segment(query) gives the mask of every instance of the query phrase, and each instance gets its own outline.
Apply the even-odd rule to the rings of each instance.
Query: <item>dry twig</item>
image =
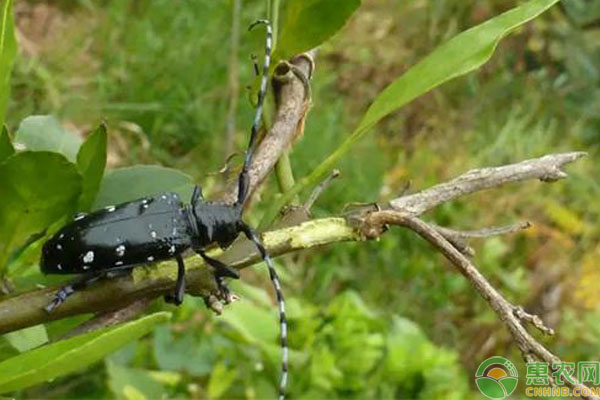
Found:
[[[472,193],[499,186],[506,183],[536,179],[546,182],[551,182],[567,177],[561,169],[563,165],[570,163],[586,155],[586,152],[571,152],[569,153],[551,154],[543,157],[524,161],[519,163],[496,167],[478,169],[472,170],[452,180],[432,187],[417,193],[397,198],[391,201],[390,205],[393,209],[417,216],[441,204]]]
[[[326,178],[318,185],[315,188],[304,205],[305,210],[310,210],[316,201],[327,187],[331,184],[331,181],[340,176],[340,172],[338,169],[334,169],[328,177]]]
[[[537,329],[546,334],[553,334],[553,330],[545,326],[539,317],[525,312],[520,306],[516,306],[507,301],[488,281],[471,261],[467,258],[436,229],[418,218],[403,212],[388,210],[370,213],[364,220],[363,233],[366,237],[377,237],[385,225],[395,225],[407,227],[417,233],[431,244],[458,268],[459,272],[465,276],[496,313],[500,319],[507,327],[524,358],[527,362],[542,361],[551,364],[563,362],[547,349],[526,330],[525,323],[530,323]],[[580,393],[593,393],[587,386],[578,381],[575,375],[569,377],[575,384],[565,377],[564,382],[572,389],[578,389]],[[584,398],[599,399],[592,395]]]

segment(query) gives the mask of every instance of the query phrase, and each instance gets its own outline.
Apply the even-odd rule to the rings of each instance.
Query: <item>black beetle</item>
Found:
[[[288,370],[287,326],[284,300],[279,279],[271,260],[257,234],[242,219],[249,183],[248,171],[252,158],[266,94],[272,42],[272,31],[270,23],[264,19],[251,24],[250,29],[260,23],[267,27],[265,56],[256,111],[248,147],[238,182],[238,198],[234,204],[204,201],[200,188],[196,186],[189,205],[183,204],[176,193],[165,193],[109,207],[87,214],[79,214],[44,244],[40,264],[43,272],[49,274],[84,274],[81,278],[61,288],[46,309],[49,313],[56,308],[73,293],[100,279],[129,273],[134,267],[174,258],[178,264],[178,275],[174,293],[166,296],[164,300],[178,305],[182,303],[185,290],[185,268],[182,254],[190,249],[198,253],[215,271],[215,277],[222,296],[227,303],[232,298],[224,282],[224,277],[240,278],[236,270],[206,255],[205,248],[214,243],[225,249],[242,233],[254,243],[268,267],[279,305],[282,353],[282,374],[280,384],[280,399],[284,398]]]

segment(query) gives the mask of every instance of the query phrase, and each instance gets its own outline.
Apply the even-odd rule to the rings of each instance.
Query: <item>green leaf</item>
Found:
[[[184,371],[194,376],[204,376],[209,374],[217,357],[217,352],[214,337],[208,336],[197,337],[193,332],[189,331],[183,332],[178,335],[174,335],[169,327],[161,327],[156,330],[153,339],[153,353],[156,361],[161,370],[165,370]]]
[[[48,152],[22,152],[14,155],[0,165],[0,270],[4,269],[9,254],[25,242],[30,236],[43,230],[58,219],[74,212],[81,189],[81,178],[74,165],[66,160],[62,155]]]
[[[355,130],[342,144],[309,175],[303,178],[274,204],[264,218],[263,224],[272,221],[281,207],[288,203],[295,195],[308,186],[315,184],[328,174],[342,156],[378,122],[383,118],[399,108],[436,87],[454,78],[461,76],[478,68],[490,59],[496,47],[501,39],[521,25],[531,20],[560,0],[533,0],[524,4],[463,32],[437,48],[420,62],[411,68],[382,91],[371,105]]]
[[[48,336],[44,325],[42,324],[8,333],[5,336],[6,340],[16,349],[20,352],[24,352],[40,346],[48,342]]]
[[[31,116],[24,119],[21,123],[17,131],[15,138],[15,142],[24,145],[27,150],[44,151],[50,151],[63,154],[70,161],[75,162],[78,151],[82,141],[79,137],[63,129],[58,120],[52,116]]]
[[[279,325],[274,314],[249,302],[237,302],[230,305],[226,313],[221,318],[233,327],[250,343],[261,343],[266,344],[275,343],[279,333]]]
[[[221,397],[231,386],[234,382],[237,376],[237,373],[235,369],[227,366],[224,362],[218,362],[214,367],[211,373],[210,378],[208,384],[208,398],[215,399]]]
[[[93,203],[100,187],[106,164],[107,148],[107,134],[106,127],[103,123],[90,135],[80,148],[77,157],[77,166],[83,178],[83,184],[81,197],[79,201],[79,210],[89,210]]]
[[[192,178],[188,175],[176,170],[158,166],[144,165],[138,165],[114,170],[106,174],[101,184],[94,208],[99,208],[137,199],[146,196],[169,191],[178,193],[182,198],[186,202],[191,195],[193,188]]]
[[[19,353],[8,341],[4,335],[0,337],[0,361],[6,360],[7,359],[18,355]]]
[[[531,20],[555,4],[559,0],[533,0],[461,33],[437,48],[425,58],[382,91],[369,108],[352,137],[359,137],[384,117],[423,94],[440,85],[452,79],[477,69],[491,58],[500,40],[521,25]]]
[[[106,362],[109,380],[108,384],[110,388],[115,395],[115,398],[122,399],[157,399],[166,398],[168,393],[162,384],[152,377],[149,371],[125,367],[112,362]]]
[[[66,340],[57,342],[28,352],[4,361],[0,363],[0,394],[29,387],[76,371],[80,371],[85,367],[99,360],[122,346],[147,334],[157,325],[170,319],[171,314],[166,312],[159,312],[134,321],[106,329],[92,332]]]
[[[7,0],[3,2],[0,17],[0,105],[0,125],[4,124],[6,110],[10,94],[10,77],[16,53],[17,47],[14,30],[13,4],[13,0]]]
[[[15,151],[10,139],[6,126],[3,126],[2,131],[0,134],[0,164],[6,159],[12,155],[13,155]]]
[[[323,43],[341,29],[348,19],[361,4],[361,0],[289,0],[285,11],[280,40],[274,55],[274,60],[286,59],[314,48]]]

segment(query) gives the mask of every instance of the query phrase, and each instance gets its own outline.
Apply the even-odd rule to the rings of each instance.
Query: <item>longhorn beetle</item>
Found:
[[[40,263],[42,272],[49,274],[83,274],[80,278],[61,288],[46,309],[49,313],[55,309],[73,293],[102,278],[109,278],[128,273],[135,267],[174,258],[179,268],[174,293],[165,296],[165,301],[178,305],[182,303],[185,290],[185,268],[182,254],[190,248],[201,256],[207,264],[214,268],[214,275],[222,298],[229,303],[232,298],[224,282],[224,277],[240,278],[236,270],[207,255],[204,248],[214,243],[225,249],[242,233],[254,244],[267,265],[279,305],[282,355],[282,373],[280,383],[280,399],[284,399],[288,369],[287,326],[284,300],[279,279],[270,257],[255,231],[243,221],[242,216],[249,188],[249,169],[255,149],[258,130],[266,94],[272,42],[272,28],[268,20],[258,20],[250,26],[249,31],[259,24],[266,25],[266,47],[257,105],[248,146],[245,154],[243,167],[238,179],[238,197],[234,204],[205,201],[198,185],[194,189],[190,205],[183,204],[176,193],[164,193],[105,208],[88,214],[79,214],[44,244]]]

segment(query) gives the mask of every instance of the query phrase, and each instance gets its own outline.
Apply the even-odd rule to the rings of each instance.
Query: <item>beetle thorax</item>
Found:
[[[216,242],[220,247],[225,248],[229,246],[239,235],[240,217],[239,210],[234,206],[219,202],[210,202],[198,201],[193,209],[193,213],[198,233],[197,244],[202,247]]]

